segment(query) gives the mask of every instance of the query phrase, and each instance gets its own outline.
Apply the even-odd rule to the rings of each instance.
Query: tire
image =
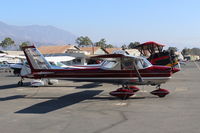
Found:
[[[18,84],[18,86],[23,86],[23,82],[21,81],[19,81]]]

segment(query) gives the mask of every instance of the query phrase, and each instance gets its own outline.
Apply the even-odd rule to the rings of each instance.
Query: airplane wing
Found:
[[[48,56],[44,58],[48,60],[46,61],[50,61],[55,62],[53,61],[59,62],[70,61],[74,59],[75,59],[75,57],[67,56],[52,56],[48,57]]]
[[[25,56],[21,56],[11,55],[6,55],[3,57],[12,58],[25,59],[27,58]]]

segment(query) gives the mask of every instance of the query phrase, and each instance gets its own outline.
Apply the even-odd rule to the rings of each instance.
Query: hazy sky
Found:
[[[123,43],[127,44],[132,41],[137,41],[141,42],[150,41],[156,41],[160,43],[177,46],[180,48],[186,46],[190,47],[193,46],[200,47],[200,0],[0,0],[0,20],[8,24],[17,25],[29,25],[33,24],[44,25],[52,25],[69,31],[78,36],[82,35],[85,36],[89,36],[92,40],[97,41],[102,38],[106,38],[109,43],[114,43],[119,44]]]

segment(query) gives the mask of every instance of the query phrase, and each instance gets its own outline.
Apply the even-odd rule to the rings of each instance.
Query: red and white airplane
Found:
[[[91,67],[69,68],[65,69],[63,68],[57,69],[51,68],[51,66],[41,53],[37,49],[35,46],[22,47],[24,52],[31,70],[31,73],[22,76],[22,80],[18,84],[22,83],[23,78],[41,79],[45,78],[49,79],[54,78],[60,79],[60,78],[68,80],[79,81],[86,81],[99,82],[115,84],[121,84],[122,88],[117,89],[116,91],[112,91],[110,94],[118,97],[122,99],[126,99],[132,95],[140,89],[131,85],[153,85],[153,86],[157,85],[158,89],[152,92],[151,93],[160,97],[163,97],[169,93],[169,91],[165,89],[160,89],[160,85],[166,82],[171,78],[172,74],[177,72],[180,70],[177,68],[173,68],[165,66],[155,66],[151,64],[148,60],[142,57],[138,57],[120,54],[99,55],[91,58],[99,58],[104,60],[99,67]]]

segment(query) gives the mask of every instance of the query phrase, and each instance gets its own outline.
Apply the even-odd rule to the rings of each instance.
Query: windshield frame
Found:
[[[139,68],[137,69],[144,69],[152,66],[152,64],[145,58],[141,57],[136,59],[138,61],[137,64],[136,62],[136,66]],[[141,63],[140,64],[140,68],[138,65],[138,62]],[[141,66],[142,66],[142,67],[141,68]]]

